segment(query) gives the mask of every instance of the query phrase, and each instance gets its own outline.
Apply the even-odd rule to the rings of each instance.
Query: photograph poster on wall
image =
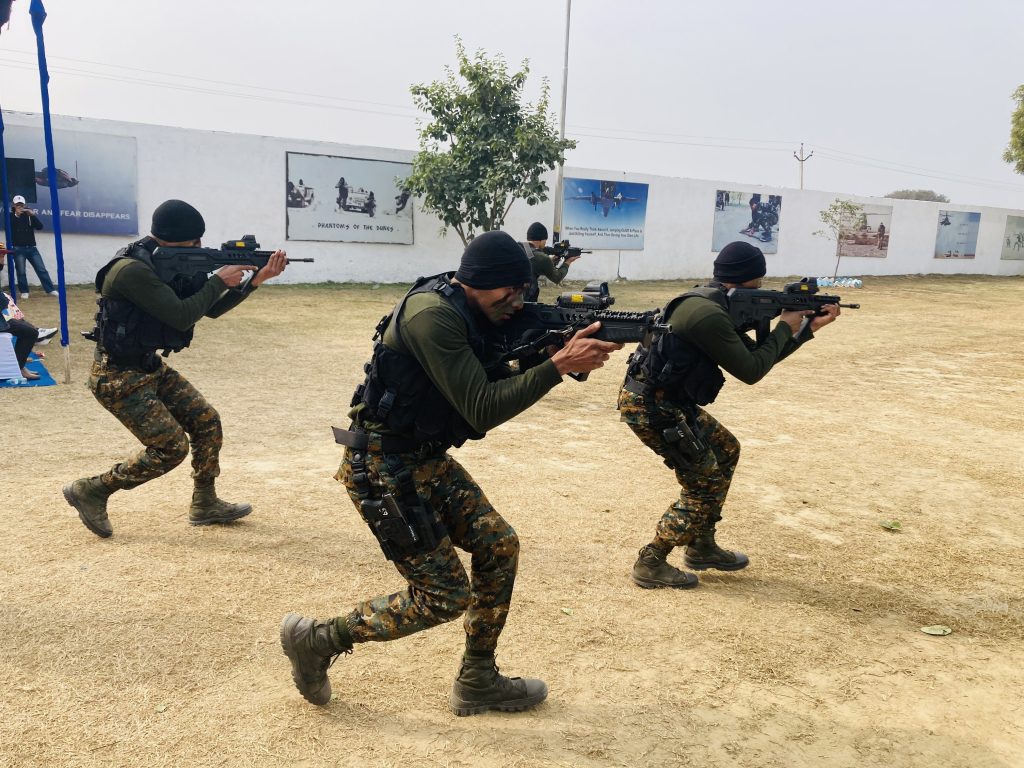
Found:
[[[855,216],[843,221],[839,239],[837,255],[841,257],[886,257],[891,234],[892,206],[863,204],[859,213]]]
[[[560,236],[569,240],[574,247],[596,250],[642,250],[644,246],[644,234],[648,192],[648,184],[621,181],[575,178],[566,177],[563,183],[563,230]]]
[[[288,240],[413,244],[413,202],[399,182],[410,174],[412,167],[410,163],[288,152],[286,156],[286,236]]]
[[[716,190],[712,251],[717,252],[733,241],[744,241],[756,245],[766,254],[776,254],[782,208],[782,196],[778,195],[730,190]]]
[[[1018,216],[1008,215],[1006,224],[1001,252],[1001,259],[1006,260],[1024,260],[1024,216]]]
[[[981,212],[950,211],[940,210],[938,214],[934,258],[945,259],[974,259],[976,255],[976,249],[980,226]]]
[[[138,234],[137,199],[137,146],[135,137],[110,135],[57,129],[53,131],[54,161],[54,176],[60,208],[62,233],[117,235]],[[42,129],[23,126],[5,126],[4,145],[10,197],[20,195],[26,198],[27,206],[36,211],[46,231],[53,232],[53,215],[51,203],[49,173]]]

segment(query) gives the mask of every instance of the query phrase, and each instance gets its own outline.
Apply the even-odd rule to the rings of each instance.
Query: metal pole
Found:
[[[61,225],[61,212],[57,185],[48,84],[50,80],[46,61],[43,25],[47,16],[42,0],[31,0],[30,13],[36,36],[43,120],[43,130],[47,164],[47,180],[49,186],[58,280],[60,327],[60,337],[64,355],[64,381],[67,385],[71,380],[66,288]]]
[[[564,140],[565,135],[567,89],[571,8],[571,0],[566,0],[566,12],[564,52],[560,121],[560,132],[559,137]],[[558,164],[555,192],[555,215],[553,227],[553,242],[559,242],[561,229],[563,210],[563,162]]]
[[[804,145],[801,141],[799,156],[795,151],[793,154],[794,158],[798,160],[800,171],[800,190],[804,190],[804,181],[803,177],[804,167],[804,162],[813,156],[813,151],[809,154],[805,156],[804,153]]]
[[[11,208],[8,180],[5,147],[3,138],[5,128],[2,116],[2,109],[0,109],[0,194],[3,198],[3,216],[4,250],[0,252],[8,271],[10,296],[17,302],[18,296],[16,288],[14,260],[13,249],[10,212]]]

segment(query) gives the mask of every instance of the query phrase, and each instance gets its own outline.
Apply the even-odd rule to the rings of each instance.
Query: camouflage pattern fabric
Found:
[[[711,532],[721,517],[721,513],[740,454],[740,444],[732,434],[706,411],[697,407],[697,426],[702,438],[710,447],[701,460],[688,466],[675,468],[676,478],[681,487],[680,497],[670,505],[658,524],[656,539],[668,552],[672,548],[689,544],[699,534]],[[664,396],[663,391],[656,390],[652,396],[643,396],[621,389],[618,402],[621,420],[627,423],[641,441],[659,455],[665,456],[665,443],[662,431],[674,426],[685,418],[685,410]]]
[[[347,616],[334,619],[347,627],[354,642],[389,641],[452,620],[463,614],[467,650],[493,651],[506,620],[518,565],[519,541],[514,529],[498,514],[467,471],[448,454],[430,455],[400,454],[403,464],[412,471],[417,492],[434,510],[449,533],[432,552],[398,558],[393,563],[409,584],[405,590],[362,602]],[[379,441],[374,441],[365,456],[372,496],[378,498],[387,490],[401,496],[379,450]],[[336,478],[344,484],[358,511],[360,495],[352,480],[351,449],[347,449]],[[467,576],[455,547],[471,553],[471,574]]]
[[[130,489],[162,475],[179,465],[188,454],[191,437],[193,477],[198,482],[213,481],[219,474],[218,456],[224,439],[218,413],[186,379],[173,369],[162,363],[156,371],[149,373],[132,369],[120,369],[96,360],[90,372],[89,387],[98,401],[135,435],[146,448],[130,459],[117,464],[101,476],[101,481],[109,488],[115,490]]]

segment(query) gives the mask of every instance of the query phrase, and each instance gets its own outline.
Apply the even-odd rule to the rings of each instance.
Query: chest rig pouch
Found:
[[[702,406],[712,403],[724,385],[725,379],[717,364],[699,348],[684,338],[672,333],[659,335],[649,346],[641,345],[630,355],[627,372],[627,385],[632,381],[631,391],[636,391],[637,385],[644,390],[660,389],[666,391],[671,399],[687,404]],[[667,304],[661,313],[659,322],[665,323],[679,304],[691,297],[702,297],[713,301],[728,311],[728,300],[724,293],[716,288],[707,286],[696,288],[675,298]]]
[[[395,322],[394,334],[402,340],[400,316],[409,297],[420,293],[435,292],[459,313],[467,327],[469,344],[474,354],[484,363],[486,356],[486,340],[478,329],[461,287],[450,283],[452,272],[425,278],[420,278],[390,314],[381,319],[376,328],[373,355],[365,365],[366,379],[355,391],[351,403],[353,407],[362,402],[366,406],[360,417],[361,421],[383,424],[389,432],[411,436],[415,444],[432,443],[444,448],[461,445],[470,439],[481,439],[484,435],[472,428],[432,382],[421,365],[412,355],[399,352],[387,346],[383,341],[386,330]]]
[[[519,243],[527,257],[531,262],[531,279],[529,287],[524,293],[524,302],[537,302],[540,294],[539,276],[532,262],[534,255],[532,247],[527,243]]]
[[[96,327],[85,337],[98,342],[101,350],[113,360],[136,361],[144,358],[159,350],[166,356],[189,346],[193,336],[193,327],[182,331],[163,323],[132,302],[124,299],[101,296],[97,300],[99,310],[96,315]],[[111,268],[124,257],[140,261],[153,269],[150,246],[155,248],[156,242],[147,238],[131,244],[121,251],[97,273],[95,281],[96,292],[101,293],[104,281]],[[178,298],[184,299],[195,294],[206,281],[205,275],[194,278],[179,276],[170,286]]]

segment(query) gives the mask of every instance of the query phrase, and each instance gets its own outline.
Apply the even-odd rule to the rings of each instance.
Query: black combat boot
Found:
[[[283,619],[280,630],[280,640],[284,652],[291,662],[293,681],[301,694],[308,702],[323,706],[331,700],[331,685],[326,672],[339,655],[352,653],[352,639],[346,628],[339,629],[335,622],[321,622],[289,612]]]
[[[685,589],[696,587],[699,583],[697,576],[683,571],[667,563],[666,556],[649,544],[639,551],[639,556],[632,570],[632,579],[635,584],[644,588],[660,588],[664,587]]]
[[[508,677],[501,675],[495,661],[493,653],[478,657],[470,656],[468,651],[463,657],[459,674],[454,682],[450,700],[450,708],[458,716],[472,715],[492,710],[513,712],[522,711],[538,704],[546,699],[549,687],[543,680],[530,678]]]
[[[191,525],[205,525],[225,523],[233,521],[250,514],[252,510],[252,505],[245,503],[232,503],[224,501],[218,498],[215,491],[214,480],[206,482],[196,481],[189,513],[189,521]]]
[[[684,561],[687,567],[696,570],[702,570],[713,569],[725,571],[733,571],[745,568],[749,563],[749,558],[741,552],[724,550],[716,544],[714,528],[710,532],[701,533],[686,547]]]
[[[114,492],[103,484],[99,477],[78,479],[62,488],[63,495],[69,504],[76,508],[81,521],[88,529],[98,536],[105,538],[112,536],[112,527],[109,521],[107,511],[107,504],[109,496]]]

